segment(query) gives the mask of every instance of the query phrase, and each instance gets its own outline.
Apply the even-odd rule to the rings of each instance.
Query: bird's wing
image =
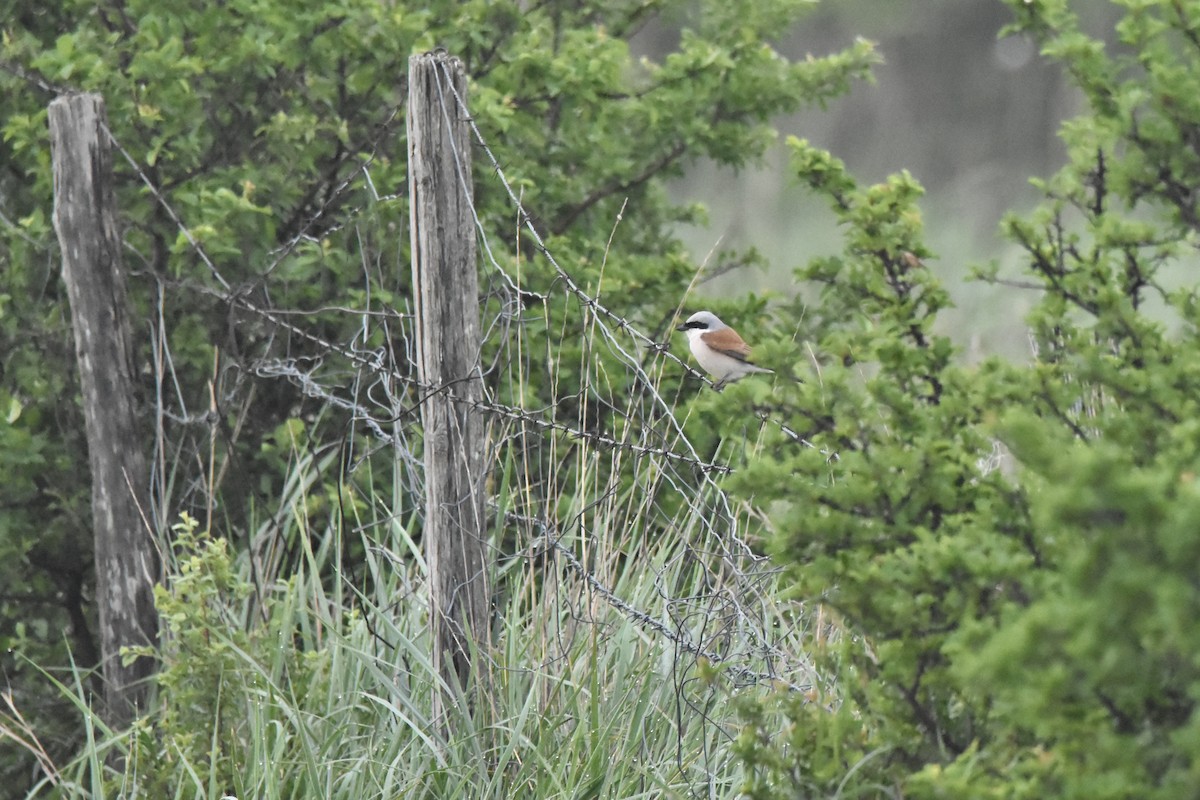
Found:
[[[748,362],[751,349],[741,337],[732,329],[727,327],[705,333],[700,337],[712,350],[744,362]]]

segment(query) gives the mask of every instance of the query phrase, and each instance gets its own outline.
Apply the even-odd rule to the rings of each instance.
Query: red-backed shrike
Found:
[[[772,373],[772,370],[757,366],[749,361],[750,347],[735,331],[709,311],[699,311],[690,316],[686,322],[676,329],[687,334],[691,351],[701,367],[715,379],[714,389],[720,389],[727,383],[737,380],[750,373]]]

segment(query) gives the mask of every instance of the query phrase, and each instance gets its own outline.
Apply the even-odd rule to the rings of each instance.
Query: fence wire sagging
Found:
[[[460,397],[454,386],[423,385],[415,373],[413,308],[407,299],[403,186],[381,195],[372,176],[378,149],[391,145],[400,109],[391,111],[367,157],[352,167],[290,239],[244,279],[231,278],[140,163],[113,137],[120,152],[212,279],[203,282],[159,278],[159,318],[155,323],[160,382],[155,487],[160,526],[183,505],[211,504],[227,463],[196,471],[186,486],[170,485],[182,462],[204,463],[217,445],[235,443],[241,431],[225,422],[266,397],[309,426],[301,449],[315,466],[301,493],[329,478],[373,492],[390,482],[393,502],[361,511],[358,527],[369,547],[396,564],[412,558],[384,534],[395,525],[419,532],[423,481],[421,404],[436,393],[472,407],[486,421],[488,470],[477,483],[489,512],[497,615],[511,608],[554,629],[524,663],[502,663],[492,654],[492,669],[554,672],[582,636],[601,643],[615,622],[631,623],[645,636],[644,658],[661,660],[678,688],[678,715],[707,725],[710,687],[692,680],[697,663],[715,666],[736,686],[769,683],[807,692],[818,680],[802,649],[806,632],[799,608],[783,608],[775,592],[778,573],[747,534],[750,510],[731,499],[717,480],[736,468],[721,459],[722,447],[703,455],[689,432],[687,402],[705,380],[669,349],[670,344],[602,300],[604,284],[582,285],[539,232],[536,218],[449,80],[442,83],[442,113],[470,120],[479,166],[473,179],[507,196],[517,231],[506,241],[473,205],[479,249],[483,341],[477,366],[484,383],[483,399]],[[189,397],[175,376],[164,311],[173,293],[177,304],[198,297],[227,309],[231,343],[214,369],[210,398]],[[346,304],[280,308],[274,300],[279,288],[319,277],[322,253],[334,239],[359,255],[358,285],[345,287]],[[286,573],[298,549],[278,537],[282,507],[274,519],[247,534],[261,586]],[[538,593],[506,594],[505,574],[531,574]],[[472,176],[460,172],[457,190],[470,199]],[[609,242],[602,258],[619,258]]]

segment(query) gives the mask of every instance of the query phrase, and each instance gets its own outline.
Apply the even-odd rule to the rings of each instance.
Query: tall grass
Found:
[[[153,705],[131,731],[109,732],[89,708],[79,682],[56,687],[73,698],[87,737],[80,755],[35,788],[34,796],[273,800],[285,798],[640,798],[736,796],[742,778],[730,748],[737,729],[731,702],[749,675],[772,673],[793,684],[808,678],[801,653],[807,632],[798,609],[774,600],[774,574],[767,569],[750,576],[720,548],[698,545],[716,535],[709,503],[664,501],[649,489],[661,476],[651,460],[627,469],[620,452],[599,453],[580,448],[562,494],[542,501],[558,518],[526,526],[528,491],[511,459],[498,470],[495,485],[495,613],[491,647],[476,654],[487,688],[482,698],[460,696],[445,720],[431,720],[431,696],[442,687],[431,666],[425,575],[410,488],[393,476],[387,493],[367,467],[354,484],[328,480],[334,458],[297,457],[279,508],[252,525],[255,540],[237,553],[193,519],[176,524],[168,587],[158,593],[165,633]]]

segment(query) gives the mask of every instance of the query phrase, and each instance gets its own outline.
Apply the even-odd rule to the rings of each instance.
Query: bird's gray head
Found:
[[[684,324],[679,326],[677,330],[687,332],[693,331],[706,332],[718,330],[728,327],[714,314],[708,311],[699,311],[690,316]]]

